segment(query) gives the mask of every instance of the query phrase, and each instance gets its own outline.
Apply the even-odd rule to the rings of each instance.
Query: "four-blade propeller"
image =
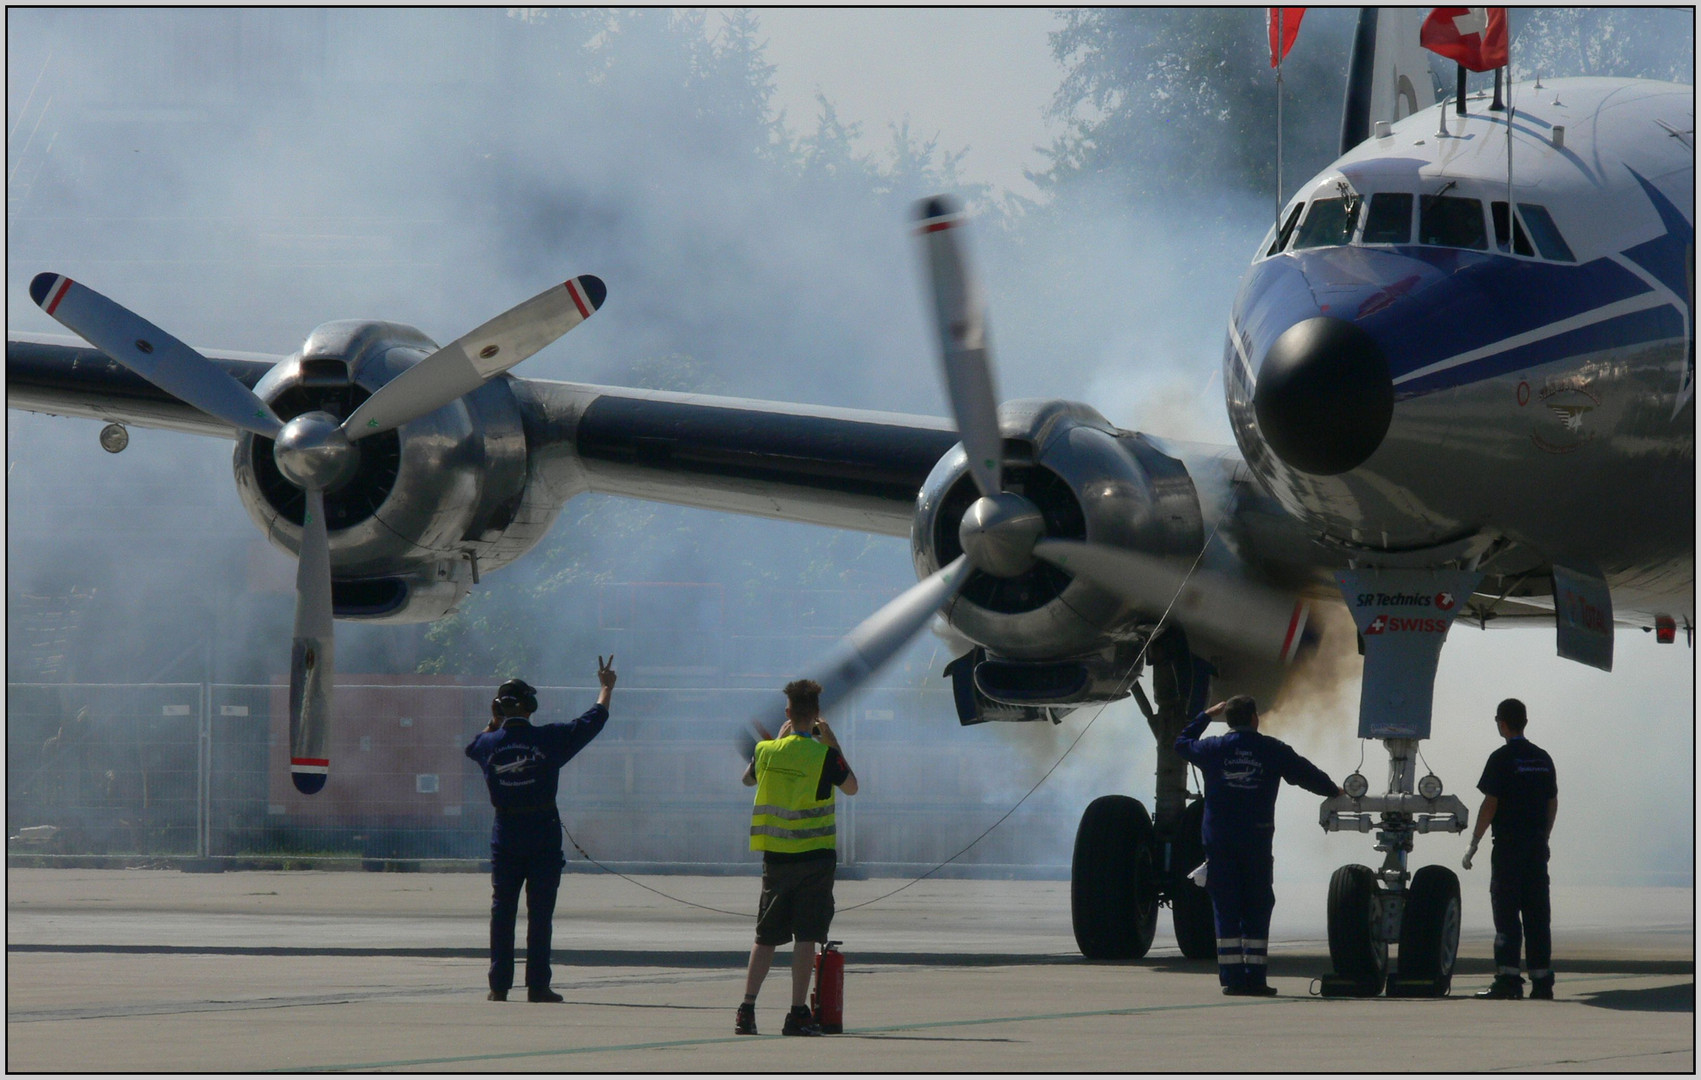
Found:
[[[304,794],[321,790],[328,774],[332,684],[334,673],[332,573],[323,495],[352,477],[360,461],[355,443],[365,436],[391,430],[445,406],[550,344],[596,312],[607,296],[603,281],[590,275],[573,278],[526,301],[423,359],[378,389],[346,419],[315,410],[282,422],[265,401],[211,360],[106,296],[61,275],[42,273],[31,282],[30,296],[46,313],[131,370],[190,405],[237,428],[274,439],[274,455],[281,474],[305,492],[290,684],[292,780]]]

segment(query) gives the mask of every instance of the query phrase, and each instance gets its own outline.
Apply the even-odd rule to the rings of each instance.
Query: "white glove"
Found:
[[[1480,838],[1474,838],[1462,860],[1462,867],[1467,870],[1472,869],[1472,860],[1478,849]]]
[[[1204,888],[1207,883],[1207,873],[1208,861],[1202,863],[1186,876],[1198,887]]]

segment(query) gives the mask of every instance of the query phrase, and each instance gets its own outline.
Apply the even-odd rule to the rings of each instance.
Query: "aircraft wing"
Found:
[[[898,536],[909,535],[917,492],[935,464],[959,439],[949,420],[880,412],[511,378],[524,418],[533,471],[563,497],[591,491]],[[7,341],[7,406],[17,409],[231,438],[238,433],[116,363],[99,350],[71,338]],[[280,357],[206,350],[206,355],[251,389]]]
[[[69,337],[35,336],[8,339],[6,347],[6,406],[27,411],[78,417],[234,439],[238,430],[167,393],[90,345]],[[213,351],[204,353],[250,389],[282,357]]]
[[[537,380],[517,380],[517,393],[534,406],[526,411],[536,471],[583,490],[897,536],[909,536],[918,493],[934,466],[960,439],[948,420],[901,414]]]

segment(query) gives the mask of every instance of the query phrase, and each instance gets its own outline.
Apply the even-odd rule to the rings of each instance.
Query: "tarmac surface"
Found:
[[[860,910],[853,906],[899,889],[904,879],[840,880],[834,934],[846,939],[846,1033],[812,1040],[778,1037],[790,983],[783,949],[758,1003],[759,1038],[732,1035],[759,884],[749,877],[567,875],[556,912],[554,985],[564,1005],[485,1001],[488,878],[482,875],[296,871],[194,874],[168,870],[9,869],[7,875],[7,1068],[9,1072],[266,1071],[882,1072],[1212,1072],[1695,1071],[1693,889],[1555,889],[1556,1001],[1485,1002],[1469,998],[1492,977],[1485,877],[1468,878],[1465,933],[1452,998],[1343,1000],[1312,997],[1313,980],[1329,968],[1319,902],[1280,885],[1269,970],[1278,998],[1223,998],[1212,965],[1180,958],[1163,914],[1158,942],[1142,962],[1093,964],[1078,956],[1070,928],[1067,881],[926,880]],[[689,907],[640,886],[728,912]]]

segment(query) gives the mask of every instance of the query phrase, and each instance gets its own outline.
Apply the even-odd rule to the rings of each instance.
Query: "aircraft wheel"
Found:
[[[1444,866],[1429,865],[1416,870],[1407,896],[1400,934],[1398,981],[1409,986],[1421,982],[1429,995],[1440,996],[1448,992],[1457,956],[1462,910],[1460,884],[1454,872]]]
[[[1125,795],[1102,796],[1087,807],[1079,825],[1073,854],[1071,904],[1074,933],[1082,954],[1090,959],[1139,959],[1146,955],[1155,933],[1158,907],[1157,872],[1154,829],[1143,804]]]
[[[1387,945],[1376,936],[1381,914],[1381,900],[1373,870],[1362,865],[1348,865],[1337,869],[1329,886],[1327,913],[1330,956],[1336,974],[1358,982],[1362,992],[1371,995],[1381,992],[1387,973]]]
[[[1185,876],[1205,860],[1202,832],[1204,806],[1202,800],[1193,802],[1184,810],[1172,851],[1173,886],[1172,899],[1172,918],[1175,935],[1182,955],[1191,959],[1216,959],[1217,952],[1214,910],[1206,889],[1196,885]]]

